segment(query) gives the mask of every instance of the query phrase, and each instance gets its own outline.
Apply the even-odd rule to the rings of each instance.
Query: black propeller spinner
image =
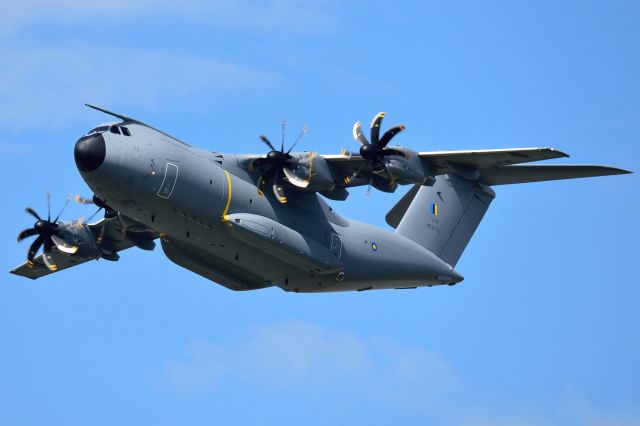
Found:
[[[28,237],[38,235],[29,248],[27,255],[28,264],[29,268],[34,266],[33,261],[38,250],[44,245],[45,262],[50,270],[57,270],[55,263],[49,261],[50,254],[52,247],[57,245],[62,246],[66,246],[65,242],[59,236],[59,226],[57,222],[63,212],[69,203],[70,198],[68,198],[58,215],[51,222],[51,198],[49,193],[47,193],[48,214],[46,220],[41,218],[31,207],[27,207],[25,211],[37,220],[32,228],[25,229],[18,234],[17,241],[19,242]]]
[[[249,168],[251,172],[259,168],[267,167],[265,171],[261,174],[256,185],[260,195],[264,195],[264,188],[268,182],[273,182],[273,192],[280,203],[286,203],[287,199],[283,185],[285,173],[285,168],[290,170],[296,166],[299,160],[290,154],[293,149],[298,143],[307,131],[307,126],[304,127],[296,140],[286,152],[284,151],[285,128],[286,124],[282,121],[282,138],[280,150],[277,150],[265,135],[259,135],[260,139],[272,150],[265,157],[256,159],[251,162]]]
[[[353,137],[361,144],[359,154],[366,162],[351,176],[346,178],[346,182],[348,182],[356,177],[367,164],[373,173],[378,173],[386,170],[384,159],[385,156],[396,155],[405,155],[401,151],[391,148],[386,148],[393,137],[405,129],[405,125],[398,125],[386,131],[380,139],[380,127],[383,119],[386,114],[380,111],[374,118],[371,123],[371,129],[370,134],[371,142],[366,138],[362,131],[360,121],[356,122],[353,128]],[[354,155],[355,154],[343,149],[344,154]]]

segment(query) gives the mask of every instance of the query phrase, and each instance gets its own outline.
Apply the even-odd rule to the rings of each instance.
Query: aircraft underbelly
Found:
[[[247,290],[253,290],[272,286],[270,281],[250,271],[235,266],[221,257],[216,256],[201,249],[196,246],[183,243],[178,240],[174,240],[167,238],[162,238],[162,248],[166,256],[175,263],[210,280],[220,284],[230,289],[238,291]]]

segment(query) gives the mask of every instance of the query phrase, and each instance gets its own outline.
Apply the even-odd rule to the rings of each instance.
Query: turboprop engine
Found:
[[[398,152],[397,154],[383,156],[384,167],[383,172],[387,178],[400,184],[423,184],[427,183],[429,174],[426,166],[419,157],[418,153],[406,148],[394,145],[393,150]]]
[[[315,192],[333,191],[336,185],[328,162],[322,156],[318,156],[317,153],[307,153],[298,158],[296,162],[293,163],[291,168],[284,168],[284,172],[289,182],[294,186]]]

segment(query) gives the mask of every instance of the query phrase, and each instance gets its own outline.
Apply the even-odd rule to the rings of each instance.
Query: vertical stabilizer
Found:
[[[432,252],[450,265],[455,266],[483,217],[495,195],[494,191],[486,185],[465,179],[456,175],[440,175],[433,186],[421,186],[398,225],[397,233],[418,243]]]

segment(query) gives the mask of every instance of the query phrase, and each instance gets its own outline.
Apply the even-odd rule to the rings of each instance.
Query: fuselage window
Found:
[[[121,127],[122,133],[126,136],[131,136],[131,134],[128,128],[126,127]]]
[[[112,133],[116,134],[120,134],[120,132],[117,126],[113,125],[115,126],[111,126],[110,131]]]

